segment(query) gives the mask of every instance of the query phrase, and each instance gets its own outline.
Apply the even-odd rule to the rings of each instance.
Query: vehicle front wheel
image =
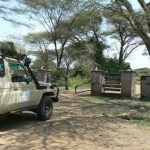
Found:
[[[47,96],[48,97],[43,97],[39,105],[37,110],[37,114],[38,118],[42,121],[46,121],[46,120],[50,119],[51,115],[52,115],[53,107],[53,102],[51,98]]]

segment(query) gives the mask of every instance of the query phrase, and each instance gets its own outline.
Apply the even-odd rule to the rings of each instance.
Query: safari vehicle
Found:
[[[4,54],[0,55],[0,115],[8,113],[12,113],[21,112],[25,110],[33,111],[33,112],[37,113],[38,118],[43,121],[48,120],[52,114],[53,108],[53,102],[57,102],[58,100],[58,95],[59,91],[58,86],[56,92],[55,92],[54,88],[57,86],[46,83],[42,82],[39,82],[33,73],[30,67],[31,60],[27,57],[26,57],[22,60],[18,59],[20,58],[14,58],[7,56],[2,55]]]

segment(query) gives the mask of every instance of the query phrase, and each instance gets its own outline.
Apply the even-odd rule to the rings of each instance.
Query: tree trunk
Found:
[[[57,64],[57,68],[60,68],[61,65],[64,52],[64,48],[66,44],[67,40],[66,38],[63,43],[62,43],[60,55],[59,55]]]
[[[66,66],[65,80],[65,90],[69,90],[69,72],[70,68],[69,70],[70,66],[69,62]]]
[[[118,63],[119,65],[120,70],[123,62],[123,47],[121,45],[119,55],[119,61]]]
[[[125,6],[129,13],[129,15],[122,14],[126,17],[124,18],[127,18],[130,24],[138,35],[140,36],[144,43],[148,51],[148,52],[150,56],[150,38],[143,26],[143,23],[139,22],[141,21],[137,19],[139,18],[136,18],[134,14],[135,14],[135,10],[134,12],[132,5],[128,2],[130,1],[125,0],[124,2],[124,6]],[[149,9],[146,10],[146,8],[145,1],[143,0],[138,0],[139,3],[143,9],[145,13],[145,15],[148,15],[149,11]],[[146,21],[149,23],[149,18],[148,16]]]
[[[141,37],[148,51],[148,52],[150,56],[150,37],[149,36],[145,34],[146,35],[141,35]]]
[[[68,77],[69,73],[67,71],[65,74],[65,90],[69,90],[68,86],[69,82],[67,81],[69,81]]]
[[[137,15],[135,15],[136,13],[133,8],[131,4],[128,0],[115,0],[117,5],[122,6],[123,6],[127,9],[128,13],[128,14],[123,12],[125,11],[120,7],[118,8],[121,8],[120,14],[118,15],[123,15],[121,16],[128,20],[131,26],[134,30],[140,37],[143,41],[146,47],[149,54],[150,56],[150,38],[143,26],[143,22],[142,22],[138,19]],[[138,0],[139,3],[143,9],[143,10],[145,14],[147,23],[148,23],[148,28],[149,26],[149,7],[148,9],[147,5],[144,0]],[[118,3],[119,2],[121,3]]]

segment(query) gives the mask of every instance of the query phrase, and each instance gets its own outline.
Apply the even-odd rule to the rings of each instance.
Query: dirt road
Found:
[[[10,117],[0,118],[0,150],[6,149],[11,150],[51,150],[75,150],[73,149],[82,150],[145,150],[150,150],[150,142],[149,138],[150,134],[150,131],[146,129],[141,129],[135,125],[129,123],[123,120],[114,117],[108,116],[106,112],[107,112],[113,107],[118,108],[118,106],[115,106],[108,101],[98,100],[92,102],[88,101],[89,97],[78,97],[62,95],[59,103],[55,104],[54,108],[53,115],[50,121],[42,122],[38,121],[35,114],[25,113],[21,115],[17,115]],[[107,109],[107,111],[104,110]]]

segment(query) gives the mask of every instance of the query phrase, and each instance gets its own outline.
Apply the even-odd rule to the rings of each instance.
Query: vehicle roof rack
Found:
[[[3,58],[7,57],[15,59],[21,61],[19,60],[23,60],[28,56],[26,54],[12,53],[12,54],[5,52],[0,51],[0,56],[4,57]]]

